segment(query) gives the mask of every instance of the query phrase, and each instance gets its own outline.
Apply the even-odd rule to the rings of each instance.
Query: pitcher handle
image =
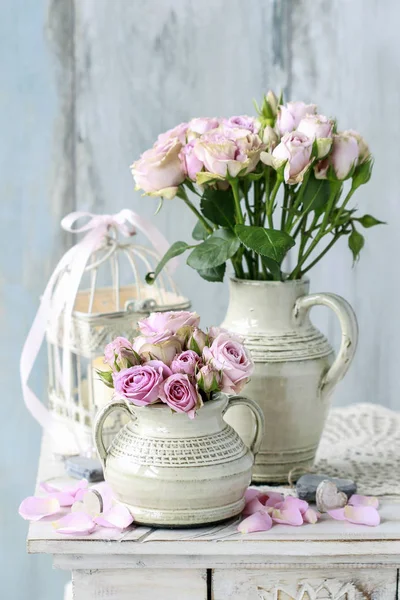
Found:
[[[116,410],[121,410],[127,412],[132,419],[132,415],[126,404],[120,400],[113,400],[102,408],[95,416],[93,428],[93,440],[102,465],[104,470],[106,465],[106,461],[108,453],[103,440],[103,428],[105,421],[110,414]]]
[[[265,422],[264,415],[261,409],[256,402],[244,396],[240,396],[236,396],[230,397],[229,401],[224,413],[233,406],[238,405],[244,405],[248,407],[252,412],[255,418],[255,432],[251,443],[249,449],[254,456],[259,452],[261,445],[264,433]]]
[[[339,320],[342,332],[341,343],[338,353],[333,363],[329,369],[323,376],[320,383],[319,389],[321,396],[328,396],[336,385],[344,376],[349,368],[354,356],[356,350],[358,339],[358,328],[356,316],[350,304],[343,298],[337,295],[329,293],[317,293],[299,297],[296,302],[294,308],[294,316],[297,321],[302,322],[307,316],[310,310],[313,306],[320,305],[326,306],[334,311]]]

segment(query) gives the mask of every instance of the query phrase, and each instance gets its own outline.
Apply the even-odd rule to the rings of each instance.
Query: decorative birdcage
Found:
[[[145,283],[145,273],[154,271],[161,257],[155,249],[136,244],[134,239],[121,239],[121,226],[109,224],[100,239],[100,243],[86,244],[86,254],[83,258],[80,282],[72,281],[76,274],[72,273],[70,260],[58,273],[53,286],[46,331],[48,355],[49,387],[49,408],[53,417],[58,421],[62,421],[73,433],[81,454],[91,454],[92,444],[91,431],[92,419],[97,410],[111,399],[113,390],[104,386],[96,371],[106,369],[103,359],[104,347],[116,337],[121,336],[131,339],[137,334],[137,321],[155,311],[183,310],[190,307],[190,302],[178,292],[170,274],[166,269],[151,286]],[[122,424],[123,416],[116,414],[105,425],[105,442],[110,441]],[[73,295],[70,314],[64,297]],[[75,265],[78,254],[71,260]],[[70,291],[75,285],[76,293]]]

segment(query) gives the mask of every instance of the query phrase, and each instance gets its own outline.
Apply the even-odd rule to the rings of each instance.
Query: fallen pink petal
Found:
[[[246,504],[250,502],[255,498],[256,498],[260,495],[261,495],[259,491],[257,489],[253,488],[248,488],[245,493],[245,500]]]
[[[96,524],[90,516],[83,512],[71,512],[57,521],[53,522],[53,526],[58,533],[74,535],[87,535],[93,532],[96,527]]]
[[[258,512],[264,510],[264,506],[265,505],[260,502],[259,498],[254,498],[254,499],[247,503],[243,511],[243,515],[246,516],[250,515],[256,512]]]
[[[104,527],[110,527],[120,529],[122,530],[126,528],[135,520],[130,512],[123,504],[118,504],[113,506],[110,510],[94,518],[94,522],[98,525]]]
[[[344,508],[338,508],[336,509],[328,510],[327,513],[329,516],[336,520],[340,520],[342,521],[346,520],[346,518],[344,512]]]
[[[265,494],[269,497],[267,499],[264,503],[265,506],[275,507],[278,503],[280,503],[284,501],[284,497],[282,494],[275,492],[267,492],[267,494]]]
[[[309,507],[303,514],[303,519],[305,523],[313,524],[317,523],[318,519],[321,517],[320,513],[312,508]]]
[[[250,533],[260,531],[267,531],[272,528],[273,522],[269,514],[263,511],[262,513],[261,511],[251,515],[242,521],[238,526],[238,531],[241,533]]]
[[[19,507],[19,513],[22,518],[33,521],[37,521],[45,517],[53,515],[60,511],[60,503],[56,498],[48,497],[37,497],[31,496],[22,501]]]
[[[356,506],[371,506],[377,510],[379,506],[379,502],[378,498],[371,496],[366,496],[354,494],[350,498],[348,502],[349,505]]]
[[[272,517],[273,521],[277,523],[290,525],[294,526],[298,526],[303,525],[303,517],[299,509],[294,507],[286,508],[279,509],[275,508],[272,512]]]
[[[75,497],[70,494],[66,492],[57,492],[49,494],[47,497],[57,499],[61,507],[69,507],[73,505],[75,501]]]
[[[378,526],[380,523],[380,516],[378,512],[375,507],[369,506],[354,506],[348,505],[344,507],[344,515],[347,521],[357,524],[361,524],[369,526]]]
[[[285,508],[283,509],[290,508],[296,508],[303,514],[308,510],[309,506],[309,504],[305,501],[292,496],[287,496],[284,500],[282,507],[279,508]]]
[[[40,483],[40,488],[48,493],[56,493],[61,492],[66,493],[72,496],[77,500],[76,496],[79,492],[88,488],[88,482],[86,479],[82,479],[75,482],[66,484],[56,484],[45,481]]]

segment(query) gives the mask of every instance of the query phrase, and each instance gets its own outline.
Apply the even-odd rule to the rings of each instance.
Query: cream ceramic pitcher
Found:
[[[256,401],[263,410],[266,424],[264,436],[253,470],[253,481],[258,482],[287,482],[289,472],[298,467],[297,473],[312,466],[330,405],[330,397],[336,385],[348,370],[356,349],[358,334],[357,322],[353,310],[345,300],[337,295],[325,293],[309,294],[309,280],[305,279],[282,282],[232,279],[230,283],[230,301],[223,327],[244,337],[244,344],[250,351],[255,364],[255,370],[244,391],[246,395]],[[342,332],[341,344],[337,357],[325,337],[310,321],[310,309],[317,305],[322,305],[332,309],[339,319]],[[237,430],[245,442],[251,437],[254,425],[250,415],[239,407],[233,407],[224,418]]]
[[[115,399],[96,415],[94,426],[94,438],[96,447],[103,466],[105,479],[112,488],[115,498],[127,506],[137,522],[148,525],[180,527],[201,525],[217,522],[235,516],[241,512],[244,506],[244,494],[250,483],[254,457],[259,449],[263,435],[264,421],[262,410],[252,400],[240,396],[232,397],[219,393],[203,405],[192,420],[184,413],[174,413],[167,405],[159,403],[141,408]],[[255,426],[247,447],[234,429],[225,422],[223,418],[228,406],[240,406],[252,412]],[[102,432],[106,418],[115,410],[123,410],[129,417],[129,421],[116,436],[107,450],[104,444]]]

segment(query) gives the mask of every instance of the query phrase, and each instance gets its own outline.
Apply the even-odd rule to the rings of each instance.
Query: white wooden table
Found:
[[[110,530],[100,530],[87,537],[70,537],[56,533],[50,522],[38,522],[30,524],[27,549],[31,553],[45,553],[53,555],[54,567],[72,571],[74,600],[114,599],[119,600],[357,600],[400,600],[399,583],[400,552],[400,498],[383,497],[381,501],[381,526],[373,528],[325,519],[315,525],[305,525],[299,528],[279,525],[266,532],[243,535],[236,532],[237,521],[213,527],[191,530],[167,530],[138,527],[123,533],[113,532],[109,538]],[[57,461],[44,442],[39,467],[39,481],[64,475],[63,465]]]

